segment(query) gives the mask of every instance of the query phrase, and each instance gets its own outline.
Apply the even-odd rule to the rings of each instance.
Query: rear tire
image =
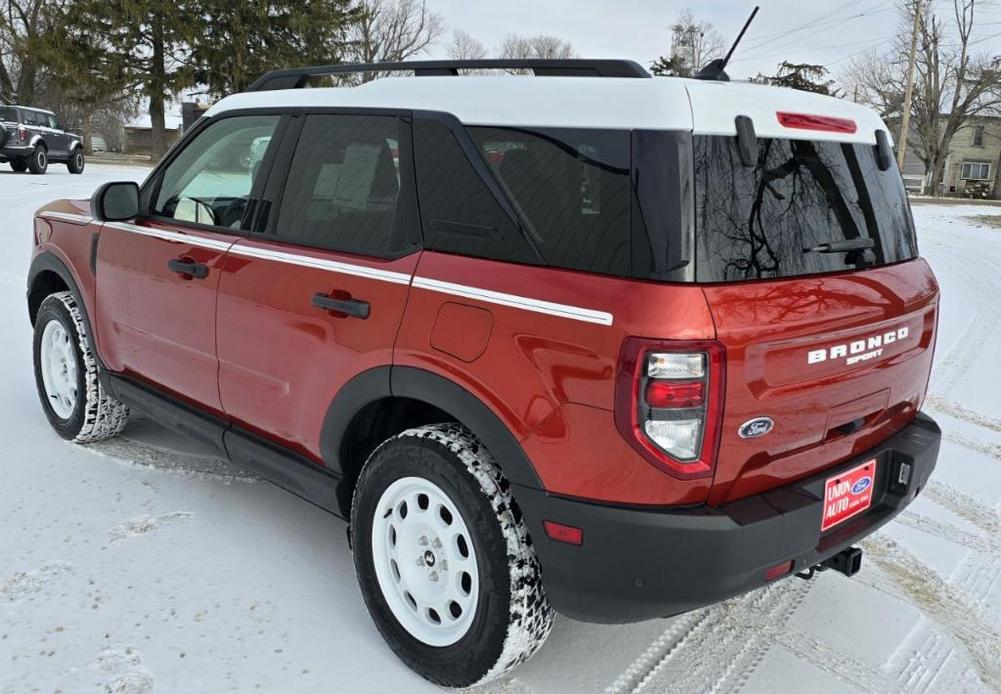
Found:
[[[78,443],[88,443],[112,438],[120,433],[128,420],[129,412],[128,408],[107,394],[98,379],[98,364],[92,352],[81,310],[71,292],[65,291],[48,296],[42,303],[36,316],[33,349],[34,370],[38,394],[44,411],[52,427],[62,438]]]
[[[439,686],[459,688],[482,684],[501,676],[536,654],[551,630],[554,614],[542,587],[541,570],[520,512],[511,495],[510,485],[487,451],[468,430],[454,423],[411,429],[383,443],[368,460],[359,477],[352,505],[352,534],[356,572],[368,610],[388,645],[412,670]]]
[[[28,169],[28,165],[26,161],[22,158],[18,158],[10,161],[10,165],[13,171],[20,173],[24,172]]]
[[[37,145],[33,153],[28,157],[27,166],[31,174],[37,175],[41,175],[46,173],[48,166],[48,158],[46,149],[42,145]]]
[[[70,174],[82,174],[85,167],[85,159],[83,151],[81,147],[76,147],[70,154],[67,164],[67,168]]]

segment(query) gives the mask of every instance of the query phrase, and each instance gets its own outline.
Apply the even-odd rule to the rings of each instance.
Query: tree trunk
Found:
[[[940,189],[944,180],[945,172],[945,167],[947,155],[943,152],[936,155],[933,160],[931,168],[930,193],[933,197],[940,197]]]
[[[151,155],[154,162],[158,161],[166,152],[167,148],[165,120],[165,89],[166,83],[163,26],[162,16],[155,14],[152,21],[152,35],[153,51],[149,83],[149,113],[151,120]]]

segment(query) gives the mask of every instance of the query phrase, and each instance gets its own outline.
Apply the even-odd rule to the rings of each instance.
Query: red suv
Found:
[[[830,568],[852,576],[862,556],[852,545],[894,517],[920,493],[936,462],[941,432],[921,410],[932,363],[939,295],[934,276],[917,251],[914,227],[886,127],[868,108],[814,94],[720,81],[653,79],[637,64],[621,61],[512,61],[328,67],[270,73],[250,90],[217,103],[142,184],[107,183],[88,201],[57,201],[37,212],[27,303],[35,330],[35,370],[43,409],[59,435],[82,443],[116,435],[132,408],[216,447],[221,454],[349,521],[357,574],[370,613],[389,644],[410,667],[437,684],[459,687],[490,680],[530,657],[546,639],[556,611],[591,622],[627,622],[678,614],[799,574]],[[344,72],[403,70],[417,77],[376,80],[356,87],[301,88]],[[466,75],[482,68],[522,69],[537,76]]]

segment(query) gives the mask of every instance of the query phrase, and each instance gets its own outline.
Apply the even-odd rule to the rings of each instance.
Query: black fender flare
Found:
[[[543,486],[534,468],[519,442],[510,430],[488,406],[472,393],[456,383],[440,375],[416,367],[382,366],[359,374],[342,387],[328,408],[321,431],[320,448],[322,458],[330,471],[342,476],[345,468],[340,454],[342,442],[356,414],[365,406],[380,399],[391,397],[407,398],[426,403],[447,413],[472,431],[489,450],[511,483],[540,490]]]
[[[85,302],[73,274],[64,262],[57,256],[50,252],[42,252],[33,259],[28,272],[26,296],[30,321],[33,327],[38,306],[33,306],[33,290],[39,275],[46,271],[51,272],[58,276],[74,296],[83,320],[92,352],[102,372],[106,370],[102,359],[97,347],[96,335],[93,329],[88,310],[88,306]]]

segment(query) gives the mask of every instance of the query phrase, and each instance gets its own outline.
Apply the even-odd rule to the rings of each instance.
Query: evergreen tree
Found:
[[[757,83],[777,86],[818,93],[831,96],[837,96],[839,92],[834,88],[835,80],[828,79],[829,73],[827,69],[820,65],[791,63],[784,60],[778,67],[778,73],[773,76],[767,76],[760,74],[750,81]]]
[[[265,72],[278,68],[341,62],[348,46],[347,32],[360,18],[360,8],[352,6],[351,0],[194,0],[198,7],[198,13],[203,19],[191,45],[191,63],[195,66],[197,82],[206,86],[211,95],[220,96],[244,90]]]
[[[52,9],[53,31],[40,47],[41,57],[57,80],[67,91],[92,104],[99,104],[126,94],[140,94],[147,99],[152,128],[152,154],[156,159],[166,151],[165,103],[171,95],[193,84],[193,71],[187,66],[189,42],[201,29],[202,22],[192,13],[188,0],[74,0],[61,3]]]

